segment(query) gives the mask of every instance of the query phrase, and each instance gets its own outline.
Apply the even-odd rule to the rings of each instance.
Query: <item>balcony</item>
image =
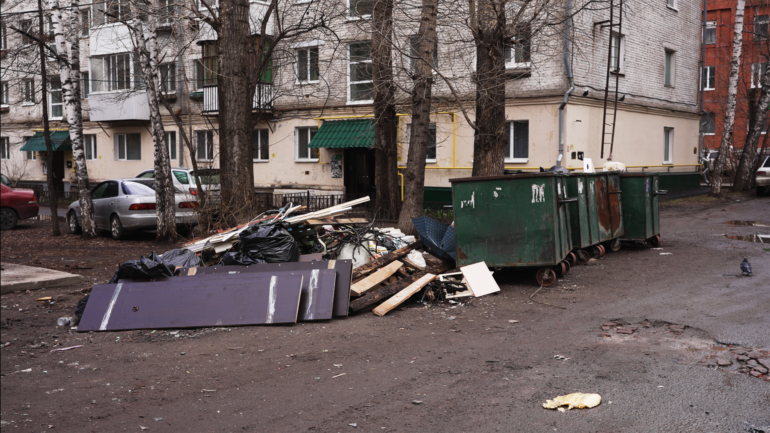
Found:
[[[256,111],[268,111],[272,110],[273,92],[273,87],[271,83],[261,83],[256,86],[252,108]],[[211,113],[218,112],[218,85],[207,85],[203,87],[203,113]]]
[[[142,120],[146,121],[150,119],[149,105],[146,93],[144,90],[102,93],[91,93],[88,97],[90,117],[91,121]]]

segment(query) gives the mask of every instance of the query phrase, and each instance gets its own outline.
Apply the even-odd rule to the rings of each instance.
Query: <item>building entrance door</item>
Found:
[[[345,190],[346,194],[351,194],[370,195],[374,200],[375,182],[375,153],[374,149],[364,148],[350,148],[345,150],[343,164]]]

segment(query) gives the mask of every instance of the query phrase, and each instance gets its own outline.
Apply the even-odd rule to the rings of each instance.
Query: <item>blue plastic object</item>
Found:
[[[411,219],[421,239],[424,246],[433,253],[440,257],[447,259],[455,260],[455,237],[454,230],[451,226],[432,219],[426,216]]]

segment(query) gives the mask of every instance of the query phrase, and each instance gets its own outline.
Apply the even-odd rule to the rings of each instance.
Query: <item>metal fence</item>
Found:
[[[48,191],[47,185],[43,184],[30,184],[20,183],[17,188],[29,189],[33,190],[39,206],[50,206],[50,197]],[[68,207],[72,202],[78,200],[78,192],[74,189],[69,191],[58,191],[58,206],[56,207],[64,208]]]

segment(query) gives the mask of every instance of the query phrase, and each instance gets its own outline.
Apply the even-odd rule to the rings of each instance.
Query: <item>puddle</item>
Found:
[[[743,221],[738,220],[734,221],[730,221],[723,223],[726,224],[738,226],[747,226],[766,227],[770,227],[770,223],[759,222],[755,221]]]
[[[749,242],[766,244],[770,244],[770,235],[751,234],[749,235],[723,235],[726,239],[746,241]]]

